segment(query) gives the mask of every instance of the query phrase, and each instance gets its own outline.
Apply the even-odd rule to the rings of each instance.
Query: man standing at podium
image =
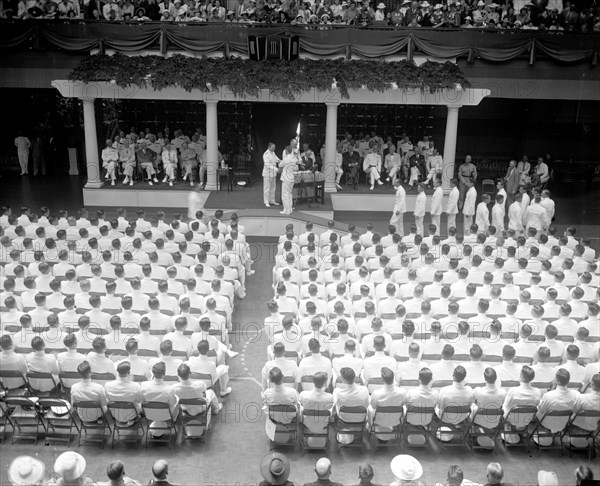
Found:
[[[262,173],[263,179],[263,199],[265,207],[269,207],[272,205],[279,206],[279,203],[275,202],[276,188],[276,182],[277,170],[278,164],[282,161],[276,156],[275,151],[276,146],[274,143],[270,142],[267,149],[263,155],[263,160],[264,164]]]

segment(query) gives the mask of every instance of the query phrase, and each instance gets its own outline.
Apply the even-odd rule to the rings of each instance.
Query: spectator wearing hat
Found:
[[[382,2],[380,2],[377,6],[377,10],[375,11],[374,18],[375,21],[385,21],[386,19],[386,12],[385,14],[386,5]]]
[[[391,462],[390,467],[395,479],[390,486],[405,486],[417,484],[421,484],[423,483],[418,481],[421,477],[423,473],[423,467],[417,459],[409,455],[402,454],[393,458]]]
[[[30,456],[17,456],[10,464],[8,468],[8,478],[10,483],[19,486],[37,486],[43,484],[45,475],[45,465],[39,460]]]
[[[262,458],[260,466],[261,475],[263,476],[264,480],[259,483],[259,486],[293,486],[294,483],[288,480],[290,472],[290,463],[286,456],[280,453],[270,453]]]
[[[60,486],[91,486],[97,483],[85,475],[86,461],[83,456],[73,451],[67,451],[59,455],[54,464],[54,471],[58,477],[53,485]]]
[[[126,476],[125,473],[124,462],[117,460],[110,463],[107,467],[107,476],[109,479],[109,481],[103,482],[99,482],[97,486],[141,486],[140,482]]]
[[[320,458],[316,463],[315,468],[315,472],[317,476],[317,480],[309,483],[305,483],[304,486],[342,486],[341,483],[334,482],[329,479],[332,472],[332,468],[330,460],[326,458]]]

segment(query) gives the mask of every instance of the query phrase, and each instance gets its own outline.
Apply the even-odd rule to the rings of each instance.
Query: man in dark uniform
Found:
[[[349,181],[351,181],[353,185],[355,190],[358,190],[359,174],[361,159],[359,152],[355,150],[355,147],[349,143],[347,151],[343,153],[343,167],[347,177],[349,177]]]

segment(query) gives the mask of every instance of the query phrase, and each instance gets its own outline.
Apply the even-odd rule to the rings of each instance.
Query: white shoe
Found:
[[[272,205],[276,206],[280,206],[280,203],[274,202],[270,204],[272,204]]]
[[[285,211],[279,211],[281,212],[279,213],[284,215],[288,213]]]
[[[228,387],[228,388],[222,391],[221,390],[220,396],[223,397],[227,396],[228,395],[232,392],[232,388],[230,387]]]
[[[383,183],[379,178],[377,181],[378,185],[383,185]]]
[[[192,186],[194,186],[194,182],[192,181],[190,181],[190,186],[194,187]]]
[[[115,186],[116,183],[114,179],[112,180],[111,181],[111,186]]]
[[[166,183],[168,181],[168,177],[165,177],[162,181],[162,183]]]
[[[150,180],[149,179],[148,184],[151,186],[153,186],[153,182]]]
[[[130,180],[129,185],[131,186],[135,185],[134,184],[133,180]]]
[[[128,182],[128,178],[126,178],[123,180],[123,184],[126,185]]]
[[[221,403],[219,403],[217,409],[217,410],[215,414],[219,414],[222,410],[223,408],[223,404]]]
[[[159,182],[155,176],[152,180],[154,183],[159,183]]]
[[[370,188],[371,191],[374,190],[374,185],[371,185]]]
[[[169,181],[169,186],[173,187],[171,186],[173,186],[173,181]]]
[[[266,203],[265,202],[265,207],[270,208],[271,207],[270,204]]]
[[[390,182],[391,179],[388,177],[386,180],[386,182]]]

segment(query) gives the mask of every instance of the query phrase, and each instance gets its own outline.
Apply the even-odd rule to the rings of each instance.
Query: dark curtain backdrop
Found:
[[[274,142],[276,145],[276,155],[281,158],[281,154],[284,148],[288,145],[290,140],[295,137],[297,126],[302,114],[302,106],[298,104],[268,103],[254,103],[251,105],[252,115],[252,132],[255,166],[262,170],[263,163],[262,159],[262,155],[267,148],[268,142]]]

